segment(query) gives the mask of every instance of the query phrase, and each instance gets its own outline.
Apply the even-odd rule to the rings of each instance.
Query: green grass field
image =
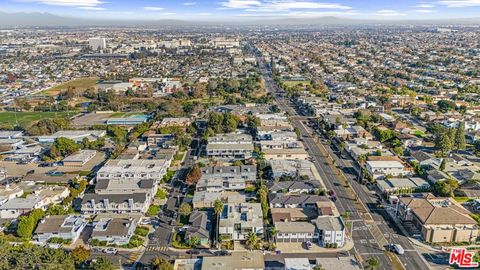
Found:
[[[95,77],[91,77],[93,78],[84,78],[74,79],[51,88],[43,91],[38,94],[43,95],[54,96],[58,95],[61,91],[67,90],[70,87],[74,87],[75,89],[84,90],[95,85],[99,78]]]
[[[310,85],[310,82],[305,80],[294,80],[290,81],[283,81],[283,85],[284,84],[289,87],[295,86],[298,85],[303,85],[305,86]]]
[[[0,123],[3,125],[15,125],[17,121],[20,126],[27,125],[33,122],[46,118],[63,118],[68,116],[72,116],[76,114],[76,112],[72,111],[68,113],[66,112],[22,112],[0,112]]]

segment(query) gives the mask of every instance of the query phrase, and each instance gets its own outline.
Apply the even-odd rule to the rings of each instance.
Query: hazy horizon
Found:
[[[198,0],[172,1],[140,0],[136,1],[116,0],[105,1],[101,0],[0,0],[2,7],[0,11],[8,13],[33,12],[47,13],[58,16],[92,20],[141,20],[145,21],[162,20],[229,22],[245,22],[259,20],[292,19],[309,19],[323,17],[336,17],[344,19],[396,21],[407,20],[440,20],[474,18],[480,16],[480,0],[443,0],[431,1],[412,0],[398,1],[390,0],[386,1],[374,0],[365,1],[343,0],[322,1],[312,0],[299,1],[287,0]]]

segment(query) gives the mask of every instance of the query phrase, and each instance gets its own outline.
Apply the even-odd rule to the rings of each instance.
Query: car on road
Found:
[[[402,246],[398,244],[390,244],[390,246],[389,250],[392,251],[393,251],[399,255],[403,255],[405,251],[404,250]]]
[[[103,249],[103,252],[107,254],[117,254],[118,252],[118,250],[116,248],[111,247]]]
[[[229,251],[225,250],[218,250],[220,251],[215,251],[214,254],[216,256],[226,256],[231,254]]]
[[[196,250],[192,249],[194,250],[188,250],[186,253],[190,255],[196,255],[200,254],[200,251]]]

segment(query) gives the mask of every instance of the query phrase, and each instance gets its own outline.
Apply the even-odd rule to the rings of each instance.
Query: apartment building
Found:
[[[233,204],[229,203],[224,205],[222,212],[220,215],[219,228],[219,235],[223,236],[235,241],[242,241],[247,239],[249,233],[252,232],[258,235],[262,235],[264,233],[263,222],[263,216],[260,203],[247,203]]]
[[[242,159],[247,159],[251,157],[254,149],[252,138],[252,136],[247,134],[219,134],[219,135],[208,138],[208,143],[206,147],[207,156],[210,158],[215,158],[231,160]]]

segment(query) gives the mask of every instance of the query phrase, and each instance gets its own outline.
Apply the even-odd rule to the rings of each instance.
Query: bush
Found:
[[[151,204],[148,209],[147,211],[147,215],[150,217],[154,217],[157,216],[161,209],[159,205],[157,205]]]
[[[133,235],[130,239],[128,244],[120,246],[123,248],[135,248],[143,245],[144,241],[144,239],[137,235]]]
[[[107,242],[105,241],[101,241],[97,239],[90,239],[89,242],[90,245],[93,246],[107,246]]]
[[[70,239],[65,239],[58,237],[54,237],[50,238],[47,242],[49,243],[58,244],[64,244],[68,245],[72,243],[72,240]]]
[[[136,228],[135,233],[137,235],[143,236],[144,237],[148,235],[149,231],[148,227],[140,226]]]

